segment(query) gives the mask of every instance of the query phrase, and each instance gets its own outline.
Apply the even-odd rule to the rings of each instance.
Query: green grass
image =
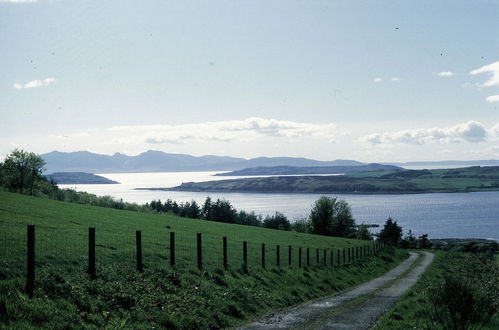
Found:
[[[177,267],[188,267],[196,265],[196,232],[202,233],[204,265],[208,268],[222,266],[222,236],[228,236],[229,265],[238,267],[242,262],[242,241],[248,241],[248,262],[250,267],[260,265],[262,243],[266,244],[267,263],[271,265],[276,263],[276,246],[281,245],[281,264],[287,264],[288,245],[292,245],[292,263],[298,265],[298,247],[310,248],[311,264],[316,262],[316,249],[320,249],[320,259],[321,263],[324,249],[334,249],[335,263],[337,258],[336,249],[350,248],[373,243],[348,239],[327,237],[308,234],[213,222],[203,220],[182,218],[174,216],[134,212],[54,201],[45,199],[0,192],[0,218],[2,250],[8,263],[23,263],[24,254],[17,252],[25,250],[26,224],[35,224],[36,228],[37,251],[39,264],[52,263],[71,266],[75,263],[81,263],[86,258],[88,227],[96,227],[97,260],[101,262],[119,261],[124,262],[133,262],[135,255],[135,230],[141,230],[143,243],[144,265],[151,267],[169,263],[169,232],[176,232]],[[303,260],[305,260],[305,250],[303,250]]]
[[[434,325],[429,325],[427,316],[425,309],[428,305],[427,296],[432,287],[437,286],[444,277],[453,274],[463,275],[476,280],[481,276],[485,276],[490,279],[496,278],[496,282],[495,289],[491,289],[493,286],[488,279],[488,295],[494,298],[497,305],[499,298],[499,283],[497,280],[499,274],[497,264],[495,269],[475,255],[465,253],[436,251],[431,251],[436,254],[434,261],[427,271],[423,274],[421,278],[402,298],[396,305],[379,320],[374,329],[390,330],[395,329],[428,329],[428,327],[434,329]],[[499,313],[496,312],[492,320],[488,323],[483,325],[483,329],[499,329]]]
[[[365,245],[363,241],[344,239],[182,218],[166,215],[150,214],[60,202],[51,200],[0,192],[0,328],[30,328],[34,327],[51,329],[112,328],[223,328],[236,326],[276,310],[341,291],[381,274],[394,267],[407,256],[406,252],[387,249],[378,257],[368,257],[338,267],[335,252],[340,249]],[[36,260],[37,272],[35,297],[28,300],[24,292],[26,224],[36,224]],[[87,232],[89,227],[96,227],[97,259],[97,280],[90,280],[86,273]],[[135,270],[135,230],[142,230],[145,271],[141,274]],[[177,269],[168,266],[168,235],[170,231],[176,232]],[[315,248],[320,248],[320,262],[324,249],[334,249],[335,267],[316,265]],[[203,250],[205,269],[201,271],[196,268],[195,235],[198,231],[203,234]],[[297,247],[311,247],[311,267],[297,268]],[[229,271],[222,271],[222,236],[227,236],[229,241]],[[242,266],[242,240],[248,241],[249,271],[245,271]],[[260,265],[261,242],[267,244],[267,269],[262,269]],[[281,268],[276,267],[275,245],[281,245]],[[290,244],[293,248],[293,265],[287,267],[287,248]]]

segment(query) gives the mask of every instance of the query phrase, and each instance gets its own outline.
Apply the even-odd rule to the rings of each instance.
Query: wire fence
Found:
[[[5,278],[21,278],[26,280],[27,290],[31,290],[29,283],[34,286],[35,269],[50,267],[62,272],[83,271],[95,278],[100,268],[112,264],[123,264],[138,271],[171,267],[178,269],[186,269],[197,268],[202,270],[227,269],[242,269],[246,271],[259,268],[288,267],[332,267],[354,263],[366,257],[378,254],[383,248],[383,244],[370,242],[360,246],[351,246],[347,248],[326,248],[285,245],[247,241],[242,237],[211,234],[164,231],[130,231],[127,235],[118,234],[111,229],[85,228],[81,227],[54,231],[53,227],[29,225],[2,224],[0,232],[0,277]],[[30,274],[30,261],[33,269]]]

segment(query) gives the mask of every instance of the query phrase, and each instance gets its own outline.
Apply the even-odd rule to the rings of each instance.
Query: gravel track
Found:
[[[303,305],[264,318],[241,328],[241,330],[260,329],[370,329],[378,319],[398,301],[403,293],[413,285],[425,271],[433,260],[434,254],[426,252],[410,252],[410,257],[395,268],[379,277],[371,280],[340,294]]]

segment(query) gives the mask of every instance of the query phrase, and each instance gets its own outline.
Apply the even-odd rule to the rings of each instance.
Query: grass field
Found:
[[[223,328],[236,326],[275,310],[327,295],[333,294],[383,273],[395,266],[407,256],[406,252],[389,249],[382,251],[379,257],[368,257],[338,266],[336,250],[345,248],[363,246],[368,242],[190,219],[164,215],[142,213],[60,202],[51,200],[0,192],[0,328],[30,328],[34,327],[51,329],[112,328]],[[25,291],[26,224],[36,224],[36,278],[34,299],[27,299]],[[97,280],[91,280],[85,272],[87,261],[87,227],[96,227]],[[142,230],[145,271],[141,273],[135,270],[135,230]],[[176,232],[177,268],[173,269],[168,265],[168,236],[170,231]],[[196,268],[196,232],[203,234],[204,271]],[[311,248],[310,267],[297,268],[297,247]],[[334,267],[316,265],[316,248],[320,250],[320,265],[323,261],[323,249],[334,250]],[[222,270],[222,236],[228,236],[229,271]],[[248,273],[242,267],[242,240],[248,241]],[[267,269],[261,269],[261,242],[267,245]],[[276,267],[275,245],[281,245],[281,268]],[[287,248],[292,245],[293,265],[287,266]],[[302,259],[305,266],[305,249]]]
[[[96,227],[97,263],[120,262],[134,263],[135,257],[135,231],[140,230],[142,234],[144,261],[146,268],[169,263],[169,232],[175,232],[177,266],[181,268],[196,265],[196,233],[202,233],[203,245],[203,261],[206,268],[222,267],[222,236],[228,236],[228,265],[239,267],[242,263],[242,241],[248,241],[248,265],[252,267],[261,265],[261,243],[266,244],[266,257],[268,265],[276,265],[276,246],[280,244],[280,264],[288,265],[288,248],[292,245],[292,265],[298,266],[298,248],[302,247],[302,262],[305,262],[306,248],[310,248],[310,263],[316,264],[316,249],[319,249],[321,265],[325,248],[327,252],[327,262],[330,263],[330,254],[333,249],[334,262],[337,263],[337,250],[365,245],[374,243],[354,240],[275,230],[177,217],[173,216],[124,211],[55,201],[0,192],[0,238],[3,260],[12,265],[24,264],[25,253],[18,253],[26,249],[26,226],[34,223],[36,227],[36,245],[37,261],[39,265],[48,264],[71,267],[85,262],[88,248],[88,227]]]

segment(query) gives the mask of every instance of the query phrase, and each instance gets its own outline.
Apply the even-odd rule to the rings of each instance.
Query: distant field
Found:
[[[417,193],[438,193],[484,191],[499,190],[499,167],[495,166],[485,167],[475,166],[457,169],[425,170],[381,171],[355,173],[342,176],[285,176],[250,178],[201,182],[188,182],[174,188],[169,188],[164,190],[189,191],[226,192],[250,192],[255,193],[259,192],[280,193],[325,193],[362,194],[394,194]]]
[[[163,266],[169,264],[169,232],[176,232],[176,257],[178,267],[194,267],[196,263],[196,232],[202,233],[204,263],[207,268],[222,267],[222,236],[228,236],[228,264],[232,267],[240,267],[242,263],[242,241],[248,241],[248,263],[250,267],[258,267],[261,261],[261,244],[266,243],[267,265],[276,265],[276,246],[280,245],[280,265],[288,265],[288,246],[292,245],[292,265],[298,266],[298,247],[303,247],[302,261],[305,262],[305,248],[311,248],[310,255],[311,264],[316,264],[316,249],[320,248],[320,263],[323,263],[323,250],[328,249],[328,260],[330,251],[334,248],[334,259],[337,263],[337,250],[371,243],[348,239],[328,237],[207,221],[203,220],[182,218],[169,215],[149,214],[61,202],[45,199],[0,192],[0,256],[6,266],[23,269],[25,261],[26,237],[26,224],[36,224],[37,265],[57,265],[65,268],[84,267],[87,256],[87,240],[88,227],[96,227],[97,263],[121,262],[130,263],[135,262],[135,230],[142,230],[143,251],[145,267]]]

